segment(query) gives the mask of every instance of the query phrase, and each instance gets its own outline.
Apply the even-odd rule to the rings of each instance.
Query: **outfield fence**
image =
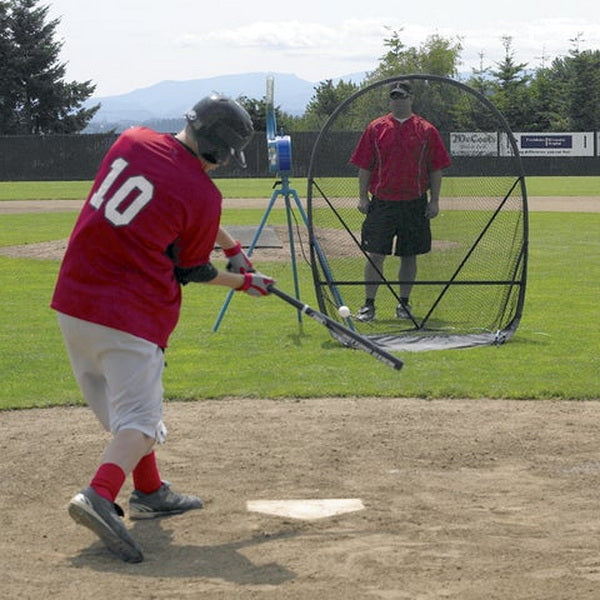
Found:
[[[23,136],[0,136],[0,181],[72,181],[93,179],[103,156],[116,138],[118,134],[78,134],[73,135]],[[565,176],[600,175],[600,133],[556,133],[549,134],[515,133],[526,175],[534,176],[546,175]],[[442,136],[451,152],[453,164],[445,173],[450,176],[475,176],[484,173],[491,175],[502,172],[502,161],[510,158],[503,156],[502,139],[488,139],[496,133],[442,132]],[[213,175],[217,178],[253,178],[270,176],[266,136],[257,132],[246,149],[248,168],[244,170],[232,165],[220,169]],[[327,156],[326,170],[334,176],[355,176],[356,168],[347,162],[361,132],[341,131],[330,133],[336,138],[335,150]],[[319,132],[299,132],[290,134],[292,145],[292,177],[307,177],[312,151]],[[580,142],[580,136],[585,136],[585,142]]]

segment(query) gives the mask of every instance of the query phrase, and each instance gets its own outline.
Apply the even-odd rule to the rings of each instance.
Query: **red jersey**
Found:
[[[177,252],[177,264],[183,268],[209,263],[220,223],[222,196],[196,157],[173,136],[138,127],[127,130],[116,141],[104,158],[91,191],[74,227],[60,270],[51,305],[56,310],[69,315],[130,333],[164,347],[179,318],[182,291],[174,276],[174,262],[165,252],[173,245]]]
[[[371,122],[364,131],[352,155],[350,162],[360,168],[371,171],[369,190],[372,195],[384,200],[411,200],[422,196],[429,187],[429,173],[449,166],[451,162],[437,129],[425,119],[415,114],[401,123],[390,113]]]

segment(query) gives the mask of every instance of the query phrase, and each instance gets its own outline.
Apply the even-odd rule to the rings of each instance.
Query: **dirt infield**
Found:
[[[600,540],[598,423],[600,406],[597,402],[559,402],[328,398],[296,401],[248,400],[239,399],[167,404],[165,418],[171,433],[166,445],[158,450],[162,473],[178,489],[203,495],[206,509],[169,519],[126,523],[145,549],[146,561],[132,566],[113,558],[87,529],[77,526],[67,515],[66,502],[92,474],[106,438],[86,408],[61,408],[0,413],[3,436],[0,469],[0,560],[3,567],[2,598],[15,599],[123,598],[128,599],[317,599],[596,600],[600,583]],[[311,521],[247,511],[248,500],[324,499],[360,498],[365,510]],[[128,480],[120,500],[124,505],[131,488]]]
[[[528,201],[531,211],[568,212],[600,212],[600,197],[554,197],[532,198]],[[6,201],[0,202],[0,215],[7,214],[38,212],[57,212],[78,210],[81,206],[82,201],[64,200],[33,200],[31,201]],[[0,254],[13,257],[61,260],[67,245],[67,239],[25,245],[0,247]],[[287,226],[274,227],[284,246],[280,249],[271,249],[257,248],[256,257],[262,261],[269,261],[288,260],[290,256],[290,251]],[[224,204],[224,209],[233,208],[266,208],[269,200],[261,199],[225,199]],[[442,208],[461,208],[464,203],[459,200],[455,199],[450,202],[446,200]],[[297,252],[300,259],[303,248],[297,247]],[[444,243],[434,240],[434,245]]]
[[[594,197],[549,197],[528,197],[528,205],[531,210],[536,211],[565,212],[600,212],[600,196]],[[82,206],[83,200],[19,200],[15,201],[0,201],[0,214],[31,212],[49,212],[78,210]],[[252,199],[224,199],[224,209],[232,208],[266,208],[270,200],[262,198],[254,198]],[[442,208],[448,208],[447,199],[442,199]],[[447,203],[445,207],[443,202]]]

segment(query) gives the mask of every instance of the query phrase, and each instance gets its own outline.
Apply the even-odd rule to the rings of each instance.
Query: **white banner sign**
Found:
[[[496,132],[452,132],[450,135],[450,153],[454,156],[498,156],[498,136]]]
[[[514,135],[519,152],[521,156],[594,156],[594,132],[539,133],[530,132],[515,132]],[[503,133],[501,137],[500,151],[502,156],[507,156],[513,154],[509,143],[507,134]]]

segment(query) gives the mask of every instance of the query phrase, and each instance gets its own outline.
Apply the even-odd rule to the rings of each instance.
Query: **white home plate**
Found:
[[[365,508],[362,502],[359,498],[349,498],[347,499],[318,499],[304,500],[300,499],[292,500],[257,500],[247,501],[247,510],[251,512],[258,512],[276,516],[308,520],[318,519],[361,510]]]

